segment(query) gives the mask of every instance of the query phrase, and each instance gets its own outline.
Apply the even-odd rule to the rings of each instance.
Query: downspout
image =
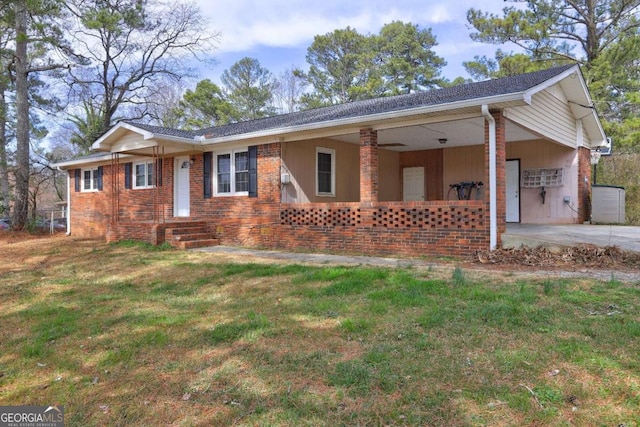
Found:
[[[67,197],[66,220],[66,228],[67,230],[65,234],[68,236],[71,235],[71,188],[70,177],[69,172],[61,169],[58,165],[57,169],[62,172],[66,172],[67,190]]]
[[[497,191],[496,154],[496,125],[495,120],[489,111],[489,108],[487,104],[483,104],[481,107],[482,114],[487,120],[489,124],[489,187],[490,193],[489,197],[490,223],[490,250],[495,250],[497,246],[497,232],[498,228],[497,219]]]

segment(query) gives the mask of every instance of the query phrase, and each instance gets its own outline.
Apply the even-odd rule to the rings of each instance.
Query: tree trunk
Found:
[[[6,87],[0,82],[0,216],[5,217],[9,215],[9,203],[10,197],[9,190],[8,165],[6,147],[6,122],[7,118],[6,113],[7,112],[5,94]]]
[[[29,128],[30,128],[28,92],[28,67],[27,46],[28,42],[27,27],[28,18],[26,0],[18,0],[14,2],[15,12],[16,46],[15,53],[15,74],[16,96],[16,160],[14,204],[13,227],[18,230],[23,229],[27,222],[28,218],[30,154]]]

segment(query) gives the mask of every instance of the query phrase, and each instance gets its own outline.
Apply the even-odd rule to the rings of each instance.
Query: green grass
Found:
[[[59,260],[37,270],[26,264],[20,271],[1,272],[0,405],[63,403],[68,425],[177,425],[315,426],[354,425],[640,425],[637,409],[640,402],[640,318],[640,287],[612,278],[607,280],[543,278],[523,279],[516,274],[476,275],[461,266],[393,269],[347,266],[306,266],[291,264],[217,261],[214,255],[154,249],[129,242],[116,245],[91,244],[71,252],[71,245],[42,250]]]

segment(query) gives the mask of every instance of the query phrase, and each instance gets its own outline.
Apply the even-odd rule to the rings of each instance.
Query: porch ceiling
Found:
[[[441,148],[484,144],[484,117],[474,117],[460,120],[432,123],[395,128],[383,129],[378,131],[378,143],[379,147],[394,151],[411,151]],[[540,137],[512,122],[506,119],[506,142],[540,139]],[[334,139],[359,145],[359,134],[354,133],[332,137]],[[443,138],[447,140],[443,145],[438,141]]]

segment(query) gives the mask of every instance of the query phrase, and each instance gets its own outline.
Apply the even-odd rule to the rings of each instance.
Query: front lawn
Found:
[[[159,250],[136,244],[112,245],[60,237],[2,244],[4,258],[0,271],[0,405],[64,405],[67,426],[135,425],[210,426],[214,425],[281,426],[348,426],[403,425],[462,426],[581,425],[640,426],[640,278],[635,284],[616,280],[532,278],[500,272],[476,274],[463,267],[416,267],[392,269],[351,266],[276,264],[249,259],[232,261],[219,255]]]

